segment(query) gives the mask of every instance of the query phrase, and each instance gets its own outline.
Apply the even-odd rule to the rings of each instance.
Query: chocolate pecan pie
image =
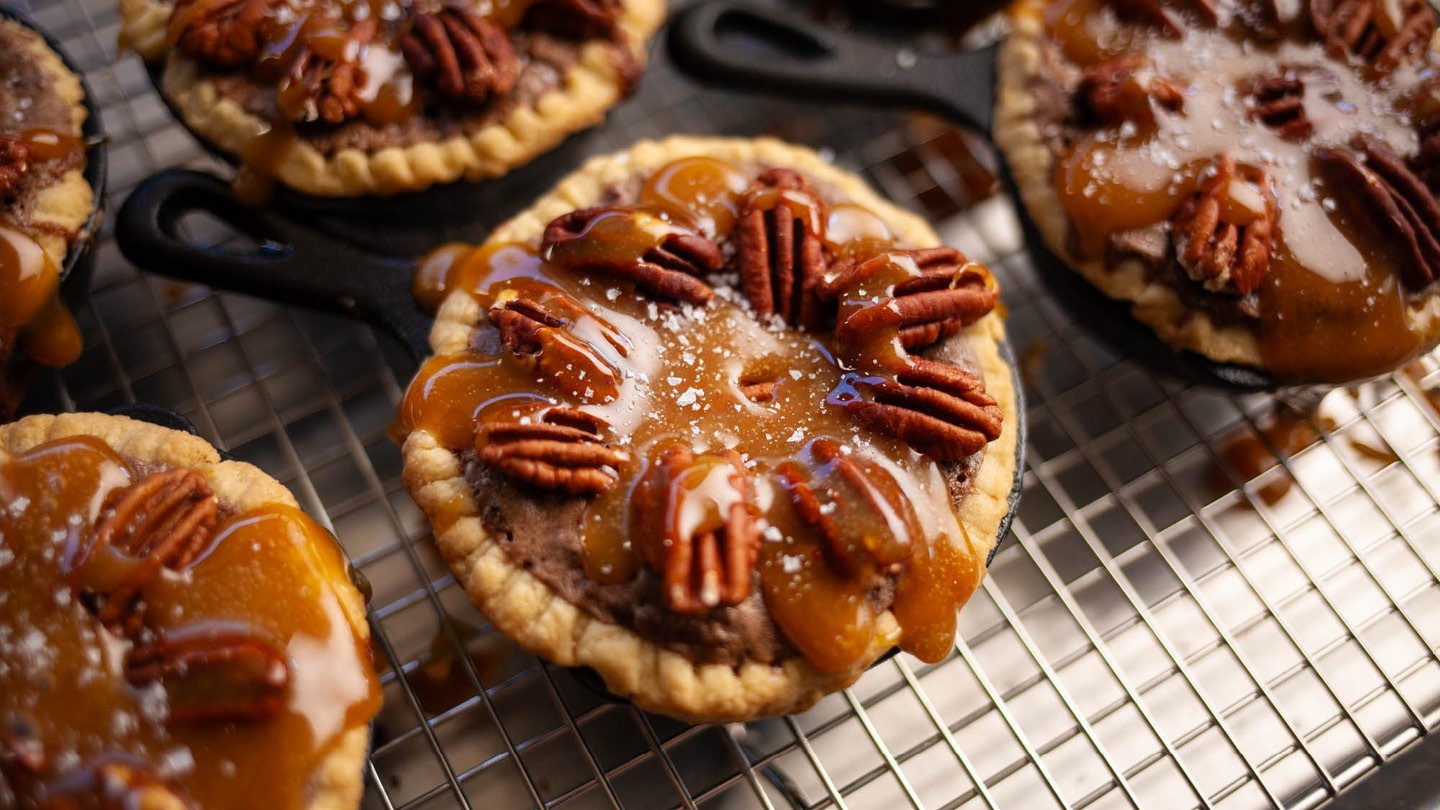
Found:
[[[528,648],[561,664],[594,668],[612,691],[653,710],[696,721],[729,721],[797,711],[849,683],[892,646],[934,662],[953,649],[957,610],[978,585],[1010,502],[1016,462],[1017,390],[999,348],[998,286],[987,268],[938,243],[929,227],[808,151],[774,141],[674,138],[594,160],[474,249],[438,251],[416,278],[423,300],[443,300],[431,338],[433,350],[401,404],[406,484],[433,524],[439,549],[474,602],[496,626]]]
[[[570,134],[594,124],[634,86],[645,58],[647,40],[663,19],[665,0],[148,0],[120,0],[123,39],[145,59],[163,67],[162,90],[190,128],[242,162],[241,191],[271,177],[308,194],[331,196],[398,193],[453,181],[498,176],[550,149]]]
[[[1438,18],[1426,0],[1300,0],[1023,0],[1014,6],[1014,33],[1002,54],[996,139],[1005,151],[1027,208],[1052,249],[1109,296],[1130,302],[1135,315],[1173,345],[1219,360],[1265,369],[1281,383],[1344,383],[1389,372],[1440,341],[1440,175],[1434,171],[1440,151],[1440,59],[1433,47]]]
[[[91,235],[86,228],[94,208],[93,193],[83,174],[87,158],[79,136],[86,116],[81,82],[36,32],[0,16],[0,421],[12,416],[36,363],[60,367],[76,360],[82,347],[79,331],[58,297],[59,275],[68,253]]]
[[[221,460],[213,448],[194,436],[117,416],[70,414],[28,417],[0,429],[0,806],[24,808],[355,808],[359,804],[369,724],[380,703],[362,597],[350,580],[346,560],[330,535],[301,512],[287,489],[248,464]]]

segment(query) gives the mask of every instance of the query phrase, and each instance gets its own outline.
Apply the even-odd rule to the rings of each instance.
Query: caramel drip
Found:
[[[60,269],[31,232],[0,214],[0,362],[18,345],[30,358],[42,364],[56,367],[70,364],[79,357],[84,342],[75,321],[58,297]],[[74,136],[46,128],[33,128],[10,135],[27,145],[32,162],[64,160],[83,150],[83,144]]]
[[[233,181],[233,190],[237,199],[248,205],[260,206],[269,204],[275,193],[277,174],[297,142],[297,136],[288,121],[276,120],[271,123],[270,128],[252,141],[242,157],[242,162]]]
[[[837,346],[829,335],[760,325],[739,299],[723,291],[705,308],[661,305],[606,275],[586,273],[587,262],[633,262],[678,229],[691,228],[725,239],[733,227],[739,198],[755,172],[708,157],[675,161],[646,178],[640,194],[648,215],[595,217],[584,239],[563,243],[542,260],[530,246],[497,243],[466,251],[448,244],[423,261],[414,289],[428,307],[453,294],[472,296],[483,311],[517,298],[540,302],[563,321],[566,339],[613,370],[612,384],[581,386],[599,379],[594,368],[536,373],[543,360],[505,350],[493,324],[481,322],[466,352],[427,360],[411,384],[400,409],[397,434],[426,429],[453,452],[470,451],[477,424],[532,418],[538,404],[576,405],[609,423],[601,438],[630,455],[612,488],[586,501],[580,527],[586,576],[602,587],[628,582],[645,570],[645,524],[714,530],[733,496],[714,475],[681,476],[672,516],[635,515],[631,502],[655,450],[681,442],[700,456],[734,449],[746,462],[765,536],[757,563],[759,594],[777,625],[800,652],[821,669],[839,671],[895,642],[930,661],[944,656],[953,642],[955,612],[978,584],[984,566],[952,509],[947,481],[938,465],[900,442],[863,427],[847,414],[843,403],[863,396],[849,371],[854,364],[888,370],[878,356],[899,351],[898,324],[876,330],[865,346]],[[823,465],[807,448],[824,439],[862,463],[878,499],[910,505],[918,551],[894,573],[893,602],[878,606],[870,597],[882,576],[875,567],[851,571],[800,517],[778,473],[783,464]],[[831,238],[832,250],[858,252],[892,245],[892,236],[877,216],[854,205],[838,205],[827,215],[805,202],[806,226]],[[897,526],[842,499],[831,505],[839,520],[878,537],[893,534]],[[860,308],[919,272],[913,261],[904,260],[867,290],[849,290],[845,299]],[[878,614],[892,608],[900,629],[877,640]],[[441,533],[462,514],[459,502],[434,519]],[[746,387],[773,383],[762,402],[750,399]],[[760,192],[772,205],[789,192]]]
[[[64,366],[75,361],[80,354],[83,342],[76,323],[59,299],[59,269],[38,242],[14,225],[0,217],[0,359],[18,345],[33,360],[49,366]]]
[[[107,496],[140,477],[127,461],[98,440],[84,437],[53,442],[0,462],[0,490],[11,504],[29,503],[28,508],[0,510],[0,590],[8,596],[0,613],[0,659],[25,666],[0,666],[0,691],[11,718],[23,718],[32,729],[49,769],[40,781],[52,788],[100,759],[119,756],[203,807],[237,806],[299,809],[307,805],[318,766],[346,733],[365,726],[378,710],[381,696],[365,644],[356,636],[330,583],[346,579],[346,564],[333,538],[296,508],[273,506],[222,518],[204,555],[183,571],[168,571],[143,591],[145,626],[160,639],[253,636],[283,651],[290,672],[282,709],[268,718],[220,724],[170,721],[166,688],[159,685],[131,686],[120,673],[134,642],[103,627],[87,607],[94,599],[86,590],[114,580],[141,562],[109,546],[92,549],[93,531]]]
[[[1185,88],[1182,113],[1158,112],[1154,126],[1102,127],[1074,144],[1059,159],[1053,183],[1070,216],[1080,257],[1104,260],[1111,235],[1166,222],[1196,189],[1217,156],[1229,153],[1241,166],[1267,172],[1280,206],[1273,259],[1259,293],[1260,317],[1255,327],[1264,364],[1280,378],[1292,382],[1338,382],[1373,376],[1398,366],[1423,347],[1411,319],[1411,301],[1396,280],[1401,256],[1367,230],[1355,227],[1335,200],[1344,191],[1327,187],[1311,157],[1321,148],[1343,147],[1359,132],[1378,135],[1404,156],[1417,149],[1405,95],[1417,82],[1416,67],[1403,67],[1381,85],[1366,81],[1352,64],[1327,53],[1323,44],[1298,33],[1272,43],[1246,39],[1241,26],[1219,27],[1188,18],[1183,8],[1172,16],[1182,25],[1173,37],[1138,21],[1118,19],[1111,3],[1100,0],[1059,0],[1046,11],[1047,31],[1068,58],[1083,68],[1123,54],[1144,53],[1144,73]],[[1313,130],[1297,139],[1254,119],[1245,88],[1249,82],[1283,69],[1303,78],[1299,102]],[[1434,70],[1428,60],[1419,67]]]

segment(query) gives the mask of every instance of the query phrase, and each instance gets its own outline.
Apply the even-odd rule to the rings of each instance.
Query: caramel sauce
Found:
[[[1238,428],[1234,434],[1225,440],[1220,449],[1221,459],[1242,482],[1251,481],[1279,465],[1282,458],[1292,458],[1321,439],[1316,423],[1328,431],[1337,425],[1333,419],[1321,413],[1318,403],[1313,409],[1299,410],[1278,401],[1269,418],[1258,433],[1246,427]],[[1278,504],[1293,488],[1294,480],[1285,470],[1282,475],[1261,486],[1257,491],[1261,501],[1270,506]],[[1217,493],[1229,492],[1233,486],[1221,468],[1213,471],[1213,481]]]
[[[878,216],[864,207],[847,203],[831,206],[825,229],[826,244],[836,256],[866,254],[881,250],[894,244],[895,236],[887,224]]]
[[[51,772],[45,776],[52,789],[98,761],[121,757],[200,806],[303,808],[309,803],[315,770],[346,732],[365,726],[378,710],[381,697],[366,645],[349,625],[338,595],[325,584],[346,579],[346,564],[332,537],[297,509],[277,505],[222,518],[203,557],[182,573],[167,571],[144,592],[146,626],[158,636],[174,639],[240,631],[265,640],[283,650],[291,669],[284,704],[277,714],[259,720],[206,723],[169,721],[168,693],[162,685],[130,686],[121,671],[132,642],[105,629],[86,607],[85,589],[111,580],[140,563],[110,547],[92,548],[94,527],[106,496],[140,477],[128,462],[98,440],[83,437],[53,442],[0,461],[0,500],[13,507],[0,512],[0,708],[7,718],[22,718],[32,727]]]
[[[253,140],[242,157],[242,162],[233,181],[233,191],[237,199],[246,205],[265,206],[274,198],[278,172],[298,140],[293,128],[287,121],[278,120],[271,123],[270,128]]]
[[[60,268],[29,231],[0,213],[0,362],[18,346],[35,362],[54,367],[67,365],[77,360],[84,345],[78,326],[59,298]],[[29,146],[32,163],[66,159],[84,148],[78,137],[49,129],[34,127],[11,135]]]
[[[932,662],[946,655],[954,641],[955,613],[983,575],[983,563],[952,509],[947,482],[939,466],[901,442],[862,427],[846,413],[846,403],[860,397],[854,367],[893,368],[899,346],[896,323],[875,329],[864,345],[838,346],[833,337],[757,322],[737,291],[721,288],[708,307],[662,306],[623,282],[584,270],[588,262],[634,262],[678,229],[691,228],[725,238],[734,224],[737,200],[755,171],[706,157],[673,162],[646,178],[639,196],[651,213],[595,217],[583,237],[558,244],[542,258],[531,245],[489,244],[468,252],[448,244],[422,262],[416,293],[432,305],[448,291],[470,295],[485,310],[522,295],[563,318],[565,356],[593,361],[545,368],[545,359],[506,352],[496,329],[483,317],[467,352],[427,360],[409,387],[399,411],[397,433],[427,430],[444,446],[459,453],[471,449],[477,423],[531,419],[539,406],[575,405],[609,422],[604,440],[630,454],[614,487],[586,502],[580,528],[586,576],[601,586],[629,583],[647,565],[643,547],[655,548],[653,535],[662,526],[688,531],[715,527],[735,496],[718,453],[734,449],[751,473],[765,537],[757,563],[759,592],[781,632],[815,665],[830,672],[852,666],[877,644],[896,644]],[[879,501],[892,506],[877,518],[846,497],[832,503],[855,548],[897,565],[892,609],[901,627],[895,636],[877,639],[876,570],[849,572],[798,515],[777,471],[787,463],[822,468],[809,449],[823,439],[864,466]],[[847,250],[879,249],[892,244],[891,234],[874,215],[847,204],[836,205],[828,215],[789,192],[760,192],[762,206],[787,198],[807,212],[806,226]],[[633,508],[633,496],[657,451],[679,443],[696,453],[696,466],[678,479],[674,514],[657,515]],[[848,290],[845,298],[857,307],[919,272],[913,260],[896,258],[863,289]],[[759,404],[748,399],[741,385],[773,380],[774,396]],[[902,561],[891,546],[902,526],[919,541]],[[460,503],[434,518],[439,532],[459,516]]]
[[[640,204],[679,220],[709,236],[730,232],[734,225],[740,198],[751,179],[736,168],[713,158],[697,156],[676,161],[648,178],[640,194]]]
[[[1049,32],[1070,60],[1083,67],[1120,54],[1144,52],[1149,60],[1147,72],[1186,88],[1183,113],[1157,112],[1154,132],[1128,125],[1098,130],[1079,141],[1058,161],[1054,183],[1071,219],[1084,258],[1101,258],[1112,234],[1167,221],[1207,174],[1216,156],[1228,153],[1240,164],[1269,173],[1280,207],[1273,261],[1259,293],[1260,318],[1255,328],[1264,364],[1286,382],[1342,382],[1376,375],[1396,367],[1423,348],[1411,321],[1412,301],[1398,283],[1397,256],[1377,238],[1352,226],[1311,159],[1319,148],[1344,147],[1357,132],[1376,134],[1404,157],[1417,149],[1404,94],[1417,83],[1417,70],[1434,70],[1431,62],[1399,69],[1381,85],[1366,81],[1351,63],[1328,55],[1322,43],[1294,36],[1271,43],[1244,39],[1239,26],[1218,28],[1187,19],[1183,8],[1174,12],[1184,25],[1178,36],[1164,37],[1159,29],[1117,19],[1111,5],[1097,0],[1061,0],[1049,7],[1044,18]],[[1283,68],[1297,70],[1304,78],[1303,109],[1315,131],[1301,140],[1288,140],[1250,116],[1245,84]]]

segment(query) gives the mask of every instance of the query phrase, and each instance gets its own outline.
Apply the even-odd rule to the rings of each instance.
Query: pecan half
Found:
[[[1348,52],[1382,74],[1389,73],[1399,66],[1420,59],[1436,30],[1438,19],[1426,0],[1309,0],[1311,22],[1332,56],[1341,57]]]
[[[760,531],[754,512],[752,480],[737,452],[730,450],[697,456],[685,445],[671,444],[657,452],[631,500],[632,524],[639,529],[636,535],[648,564],[661,575],[663,601],[672,612],[697,615],[719,607],[732,607],[746,600],[751,592],[753,570],[760,546]]]
[[[178,0],[172,8],[168,24],[169,36],[182,52],[203,63],[222,70],[231,70],[247,66],[256,61],[267,42],[265,27],[272,9],[280,5],[283,0]]]
[[[1315,129],[1307,116],[1305,105],[1306,81],[1332,84],[1336,82],[1335,77],[1320,69],[1304,69],[1284,68],[1251,80],[1244,88],[1250,108],[1249,117],[1260,121],[1286,139],[1299,140],[1309,136]]]
[[[1184,89],[1169,80],[1142,76],[1149,61],[1141,54],[1127,54],[1110,59],[1090,67],[1085,71],[1075,93],[1075,104],[1082,119],[1113,127],[1129,122],[1148,131],[1155,128],[1157,107],[1173,112],[1182,111],[1184,104]]]
[[[775,380],[762,380],[751,382],[742,382],[739,387],[745,397],[755,403],[765,403],[773,400],[779,383]]]
[[[8,197],[28,172],[31,156],[31,151],[27,143],[18,138],[0,137],[0,199]]]
[[[328,45],[322,50],[309,40],[302,45],[277,93],[277,106],[290,120],[301,122],[323,121],[329,124],[338,124],[360,113],[363,105],[363,92],[368,76],[362,62],[363,49],[378,33],[378,21],[371,16],[354,23],[344,34],[345,44],[338,46]]]
[[[1420,145],[1416,153],[1409,161],[1409,167],[1427,186],[1433,194],[1440,194],[1440,112],[1436,112],[1423,119],[1417,127]]]
[[[608,446],[601,438],[601,431],[609,426],[604,420],[575,408],[563,407],[548,407],[539,411],[527,421],[498,421],[481,424],[477,429],[475,443],[478,460],[508,477],[541,488],[574,496],[597,495],[606,491],[618,481],[618,469],[629,460],[629,453]]]
[[[282,652],[267,642],[252,636],[233,632],[209,632],[165,637],[132,647],[124,661],[124,677],[132,686],[143,687],[155,682],[161,683],[167,694],[169,706],[168,720],[172,723],[224,722],[262,719],[273,715],[284,707],[290,678],[289,666]]]
[[[1232,157],[1223,156],[1216,162],[1214,174],[1197,193],[1181,205],[1172,219],[1172,234],[1179,263],[1189,277],[1212,291],[1246,295],[1257,290],[1270,266],[1275,221],[1278,209],[1269,176],[1257,170],[1240,171]]]
[[[713,298],[713,290],[696,276],[720,269],[725,261],[716,242],[697,233],[672,224],[644,211],[616,206],[603,206],[574,211],[552,221],[546,228],[543,239],[543,254],[548,261],[582,272],[596,273],[631,282],[638,288],[654,296],[694,304],[705,304]]]
[[[985,390],[983,383],[971,373],[955,367],[923,358],[910,358],[911,367],[898,373],[894,379],[847,375],[848,382],[858,390],[870,392],[871,398],[851,400],[842,404],[853,417],[877,430],[907,442],[916,451],[942,461],[958,461],[979,451],[1001,435],[1003,415],[995,400]]]
[[[772,168],[760,174],[740,201],[737,216],[737,246],[735,259],[742,290],[758,317],[763,319],[778,315],[787,323],[804,329],[819,330],[825,326],[827,311],[815,292],[827,268],[823,230],[827,215],[824,204],[804,176],[790,169]]]
[[[922,348],[954,335],[992,311],[1000,296],[989,270],[952,247],[885,251],[865,259],[845,258],[831,268],[816,290],[820,300],[835,301],[850,297],[869,300],[859,311],[843,316],[835,331],[841,341],[861,341],[888,328],[898,328],[902,346],[909,351]],[[887,278],[897,266],[906,271],[904,279]],[[896,262],[913,262],[912,268]]]
[[[533,359],[539,374],[573,395],[589,400],[610,401],[618,395],[622,377],[617,368],[592,346],[568,329],[570,321],[554,314],[541,303],[507,294],[512,291],[506,291],[497,297],[496,305],[487,312],[491,320],[499,330],[502,346],[519,356]]]
[[[1342,203],[1397,249],[1402,259],[1398,264],[1402,282],[1410,289],[1419,290],[1431,284],[1440,273],[1440,207],[1427,187],[1388,145],[1372,136],[1360,135],[1351,145],[1366,157],[1363,164],[1351,151],[1330,149],[1317,152],[1316,159]]]
[[[508,94],[513,88],[520,72],[519,60],[509,36],[503,27],[465,6],[451,5],[434,12],[412,7],[410,29],[399,37],[399,45],[415,76],[432,84],[440,96],[451,101],[474,105],[484,104],[494,97]]]
[[[189,566],[204,550],[212,537],[218,516],[218,500],[200,472],[177,468],[152,474],[108,496],[102,519],[96,525],[92,550],[109,546],[126,555],[141,559],[103,598],[97,617],[108,627],[116,628],[138,619],[133,610],[143,590],[158,577],[163,568],[179,571]]]
[[[581,40],[587,39],[608,38],[613,35],[623,7],[621,0],[539,0],[527,10],[523,23],[524,27],[543,31],[567,38]]]
[[[847,576],[856,577],[874,571],[896,574],[913,553],[919,529],[913,508],[889,473],[875,465],[865,465],[843,452],[837,443],[828,439],[817,439],[807,449],[812,461],[808,469],[795,461],[784,461],[777,469],[778,476],[802,522],[820,535],[833,561]]]

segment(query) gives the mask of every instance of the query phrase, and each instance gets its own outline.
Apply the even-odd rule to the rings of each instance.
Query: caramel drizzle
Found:
[[[0,453],[0,492],[30,508],[0,510],[0,588],[8,597],[0,611],[0,651],[7,660],[26,660],[26,667],[0,668],[0,693],[6,696],[8,738],[0,740],[0,761],[6,744],[28,751],[20,801],[85,806],[102,791],[125,807],[180,796],[206,807],[236,805],[298,810],[308,805],[314,772],[346,734],[366,725],[379,709],[381,695],[366,646],[354,633],[336,592],[324,585],[346,576],[346,565],[332,537],[296,508],[273,506],[215,518],[213,495],[192,471],[173,469],[142,478],[125,459],[97,439],[82,437],[51,442],[14,457]],[[104,624],[101,615],[109,602],[126,602],[136,620]],[[187,538],[183,546],[150,547],[146,537]],[[149,570],[156,559],[164,561],[164,571]]]
[[[1149,84],[1183,87],[1183,111],[1151,101],[1141,119],[1083,127],[1079,141],[1061,148],[1053,183],[1070,216],[1079,259],[1114,263],[1110,238],[1168,222],[1197,191],[1219,197],[1224,220],[1251,221],[1272,196],[1275,222],[1261,221],[1271,231],[1268,270],[1258,282],[1242,274],[1238,288],[1206,277],[1189,284],[1197,295],[1234,300],[1248,297],[1247,310],[1259,316],[1239,324],[1256,332],[1264,365],[1286,382],[1345,382],[1389,371],[1424,349],[1412,312],[1428,293],[1409,295],[1399,280],[1408,260],[1364,224],[1344,201],[1353,194],[1323,175],[1313,158],[1325,149],[1347,149],[1359,133],[1384,141],[1404,156],[1416,152],[1415,122],[1425,113],[1423,87],[1435,63],[1432,51],[1394,69],[1383,81],[1344,54],[1331,51],[1300,22],[1277,38],[1234,20],[1184,12],[1168,15],[1177,23],[1169,38],[1156,38],[1154,29],[1109,0],[1060,0],[1029,11],[1041,15],[1050,39],[1077,67],[1104,73],[1123,61]],[[1263,189],[1234,182],[1213,189],[1220,167],[1234,163],[1242,176],[1265,178]],[[1228,239],[1200,246],[1225,258]],[[1179,246],[1194,249],[1199,243],[1192,239]]]
[[[0,214],[0,362],[19,347],[34,361],[51,366],[65,366],[78,359],[83,343],[78,327],[59,297],[60,267],[38,242],[35,233]],[[83,150],[83,144],[76,137],[50,129],[34,128],[11,135],[0,134],[0,138],[16,140],[25,146],[31,163],[63,160]]]
[[[895,644],[933,662],[952,647],[956,613],[983,575],[983,563],[953,511],[944,474],[934,460],[858,423],[846,407],[871,395],[846,367],[871,368],[876,383],[915,364],[903,347],[904,319],[879,324],[847,345],[828,334],[765,328],[724,288],[705,305],[683,305],[643,295],[625,278],[585,272],[576,255],[637,259],[677,229],[728,238],[752,174],[738,166],[708,158],[686,158],[661,168],[647,179],[638,197],[647,210],[638,229],[610,228],[610,240],[601,245],[569,245],[558,261],[547,261],[528,244],[445,245],[423,261],[415,283],[417,297],[433,305],[455,290],[472,296],[494,324],[479,326],[467,352],[428,359],[412,383],[399,411],[398,435],[424,429],[458,453],[489,447],[490,423],[531,420],[549,406],[579,407],[602,421],[601,439],[625,454],[610,459],[617,481],[586,502],[580,526],[586,576],[603,586],[630,582],[647,568],[665,572],[666,600],[681,612],[702,614],[746,601],[751,589],[734,590],[747,566],[738,496],[721,474],[705,474],[721,457],[741,459],[755,491],[744,498],[764,528],[753,563],[760,598],[787,639],[817,667],[840,671]],[[843,203],[828,212],[810,211],[807,222],[834,255],[868,255],[894,246],[893,237],[878,216]],[[922,274],[915,260],[903,255],[839,291],[841,315],[884,304],[884,296]],[[671,475],[667,496],[648,495],[642,508],[635,495],[661,453],[670,465],[694,452],[692,475]],[[698,538],[697,557],[663,554],[654,534],[661,523]],[[532,347],[568,333],[567,360],[542,371],[519,346]],[[896,584],[890,609],[900,627],[884,634],[870,591],[888,578]],[[995,280],[978,264],[953,267],[956,285],[973,279],[982,298]],[[860,533],[837,540],[818,516],[831,514]],[[911,551],[869,558],[848,548],[883,548],[897,542]],[[430,516],[440,533],[461,516],[458,502],[454,511]],[[788,493],[804,479],[810,512]],[[829,469],[844,458],[844,475],[805,472]],[[589,438],[575,453],[598,457]],[[567,458],[555,448],[544,458]]]

